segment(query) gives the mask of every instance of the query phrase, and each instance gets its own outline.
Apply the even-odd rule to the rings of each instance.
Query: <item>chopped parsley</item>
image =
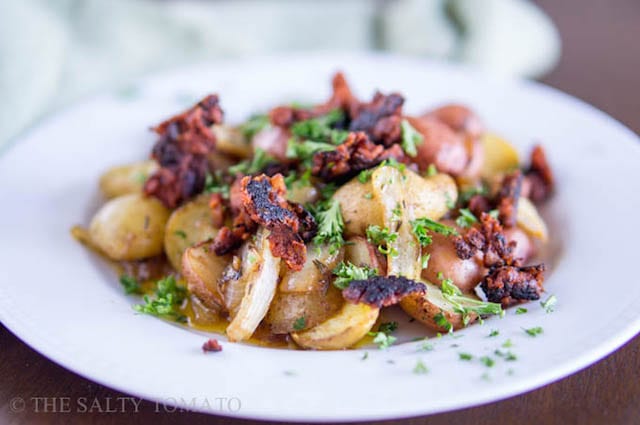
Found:
[[[541,301],[540,303],[547,313],[550,313],[554,311],[554,308],[557,302],[557,299],[555,295],[551,295],[545,301]]]
[[[253,157],[250,159],[244,160],[228,168],[229,173],[234,174],[245,174],[245,175],[258,173],[263,170],[266,166],[274,161],[272,157],[267,154],[265,150],[260,148],[256,148]]]
[[[326,243],[330,245],[330,252],[335,253],[345,242],[343,236],[344,223],[339,202],[334,199],[329,199],[321,205],[314,215],[318,226],[318,231],[313,241],[318,245]]]
[[[429,246],[432,242],[432,238],[428,231],[439,233],[445,236],[458,235],[458,232],[453,228],[429,219],[425,217],[411,221],[412,231],[418,240],[421,246]]]
[[[373,174],[374,169],[367,169],[362,171],[361,171],[358,176],[358,180],[359,182],[364,184],[368,182],[371,178],[372,172]]]
[[[349,131],[332,128],[337,124],[343,122],[345,118],[343,111],[339,109],[334,109],[325,115],[297,122],[291,126],[291,132],[297,139],[311,141],[329,143],[336,145],[343,143],[348,136]]]
[[[395,342],[397,338],[391,335],[385,334],[387,333],[379,331],[377,332],[368,332],[368,336],[374,336],[373,343],[377,344],[380,349],[387,349]]]
[[[493,330],[492,330],[488,336],[489,337],[494,337],[499,335],[499,331],[495,329]]]
[[[427,341],[426,341],[422,343],[419,348],[419,351],[430,351],[434,350],[434,345]]]
[[[366,350],[361,358],[362,361],[366,360],[368,358],[369,354]]]
[[[381,332],[390,333],[392,333],[397,330],[398,326],[398,322],[392,321],[394,322],[387,322],[380,324],[379,328],[377,329]]]
[[[186,322],[186,317],[179,313],[178,309],[186,297],[186,288],[178,285],[174,277],[170,275],[156,282],[156,290],[153,298],[147,295],[143,296],[144,304],[134,305],[134,309],[138,312],[160,317],[171,318],[179,322]]]
[[[522,307],[518,307],[516,310],[516,314],[518,314],[518,315],[527,313],[528,311],[527,309]]]
[[[341,290],[347,288],[350,282],[354,280],[365,280],[378,274],[376,270],[366,266],[357,266],[349,262],[342,262],[333,270],[333,274],[337,277],[332,284]]]
[[[306,325],[306,318],[303,316],[295,320],[294,324],[293,325],[293,329],[296,331],[300,331],[304,329]]]
[[[220,193],[225,199],[229,198],[230,189],[230,185],[224,182],[224,180],[220,171],[213,174],[207,173],[205,180],[205,185],[204,192],[209,194],[214,193]]]
[[[452,324],[448,321],[443,313],[444,312],[439,312],[439,313],[435,315],[433,319],[437,326],[444,329],[448,332],[453,332],[453,328]]]
[[[432,177],[438,174],[437,168],[436,168],[435,164],[429,164],[428,168],[426,173],[427,177]]]
[[[314,155],[319,152],[331,151],[335,149],[335,146],[329,143],[307,140],[300,142],[295,138],[291,138],[288,142],[286,153],[286,158],[298,159],[305,162],[309,165]]]
[[[428,374],[429,370],[423,362],[423,361],[419,359],[413,369],[413,373],[416,374]]]
[[[461,360],[468,361],[472,360],[473,356],[471,354],[467,353],[459,353],[459,359]]]
[[[179,229],[179,230],[174,231],[174,234],[177,236],[182,238],[183,239],[187,239],[187,235],[185,231]]]
[[[473,312],[479,315],[498,315],[503,314],[501,304],[477,300],[463,295],[459,288],[453,284],[452,279],[445,279],[441,272],[437,275],[441,282],[441,290],[444,298],[454,306],[454,311],[462,315],[464,325],[466,326],[470,321],[469,313]]]
[[[505,361],[513,361],[517,360],[517,356],[513,353],[510,351],[502,352],[504,351],[499,350],[495,350],[495,354],[500,357],[503,357]]]
[[[495,365],[495,361],[490,357],[488,356],[484,356],[480,358],[480,361],[487,367],[492,367]]]
[[[142,294],[142,290],[140,284],[134,277],[124,274],[120,276],[119,280],[124,289],[126,294]]]
[[[373,198],[373,194],[371,193],[367,193],[363,195],[364,198],[368,200],[371,200]]]
[[[525,329],[523,328],[524,331],[529,335],[534,337],[539,335],[543,333],[543,328],[541,327],[532,327],[534,328]]]
[[[412,157],[417,157],[417,145],[423,144],[423,138],[421,134],[404,118],[401,122],[401,145],[406,154]]]
[[[397,206],[392,210],[392,220],[395,221],[399,221],[401,220],[403,211],[402,208],[401,204],[399,202],[395,205]]]
[[[246,122],[239,126],[239,129],[247,140],[251,140],[255,134],[266,128],[270,126],[270,121],[268,116],[263,114],[251,116]]]
[[[135,173],[134,180],[141,185],[144,185],[146,182],[148,178],[148,176],[146,173],[142,172]]]
[[[456,224],[461,227],[465,228],[470,227],[475,223],[479,222],[478,221],[474,214],[467,208],[459,209],[459,216],[456,220]]]
[[[366,230],[366,234],[367,240],[377,246],[380,253],[386,255],[390,255],[394,257],[398,255],[397,249],[390,245],[397,241],[398,233],[390,231],[387,227],[383,228],[377,225],[369,225]]]
[[[507,348],[509,348],[513,346],[513,344],[511,340],[512,339],[507,339],[502,345],[502,347]]]

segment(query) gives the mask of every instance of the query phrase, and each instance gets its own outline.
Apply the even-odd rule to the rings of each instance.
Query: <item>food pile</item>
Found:
[[[491,315],[501,315],[507,307],[542,297],[545,265],[529,263],[548,238],[547,228],[536,208],[551,197],[555,180],[542,147],[534,147],[527,165],[520,162],[517,151],[506,141],[487,131],[479,117],[463,105],[447,105],[414,117],[403,110],[404,96],[377,92],[369,102],[358,99],[340,72],[333,77],[333,93],[326,102],[312,106],[281,105],[236,126],[225,123],[220,98],[211,94],[189,109],[153,127],[157,137],[150,160],[113,168],[101,176],[100,188],[108,200],[94,216],[87,231],[73,229],[76,236],[122,269],[121,281],[128,293],[144,294],[144,303],[135,307],[139,311],[196,325],[206,322],[221,324],[230,342],[280,337],[307,349],[340,349],[353,346],[376,329],[381,310],[397,303],[410,316],[436,332],[452,332]]]

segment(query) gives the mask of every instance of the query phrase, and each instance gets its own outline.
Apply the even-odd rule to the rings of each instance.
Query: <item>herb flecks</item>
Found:
[[[134,309],[138,312],[160,317],[170,318],[179,322],[185,322],[187,318],[178,311],[180,306],[186,298],[186,288],[178,285],[174,277],[170,275],[156,282],[156,289],[153,296],[145,295],[143,298],[144,304],[134,305]]]

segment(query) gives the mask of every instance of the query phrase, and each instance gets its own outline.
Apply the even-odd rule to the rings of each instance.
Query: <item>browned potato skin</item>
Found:
[[[514,228],[509,228],[504,231],[506,237],[508,241],[516,241],[517,244],[513,252],[514,258],[519,258],[525,263],[535,255],[535,246],[533,242],[529,236],[521,229],[517,227],[512,227]]]
[[[480,254],[468,260],[463,260],[458,257],[451,237],[445,236],[432,232],[432,243],[423,249],[423,254],[430,254],[429,264],[427,268],[422,271],[422,277],[432,283],[439,286],[440,282],[437,275],[441,272],[445,278],[451,279],[456,286],[464,293],[473,293],[475,286],[480,283],[486,273],[486,269],[482,266],[482,259]],[[460,230],[452,220],[443,220],[442,223]]]
[[[373,196],[373,191],[371,181],[364,183],[359,182],[356,177],[338,189],[333,197],[340,205],[345,224],[344,231],[347,236],[354,235],[364,235],[368,225],[383,225],[383,211],[380,205],[380,201]]]
[[[438,325],[433,318],[441,312],[446,319],[451,324],[454,331],[463,328],[464,324],[462,315],[451,310],[443,309],[434,303],[428,300],[429,292],[434,290],[434,285],[428,286],[427,294],[423,295],[419,294],[413,294],[406,297],[401,300],[400,304],[404,311],[417,320],[424,324],[429,328],[438,332],[447,332],[447,329]],[[474,313],[469,313],[469,325],[479,317]]]
[[[407,117],[409,122],[423,137],[423,142],[417,146],[417,155],[415,159],[421,171],[426,171],[431,164],[435,165],[438,171],[457,176],[463,173],[469,161],[469,154],[463,137],[455,132],[448,126],[439,120],[433,117],[426,116],[421,118]]]
[[[214,253],[211,241],[205,241],[187,249],[184,253],[182,259],[182,273],[187,283],[188,291],[198,297],[206,307],[219,311],[223,310],[224,300],[219,286],[219,282],[226,267],[232,258],[228,255],[224,256],[218,256]]]

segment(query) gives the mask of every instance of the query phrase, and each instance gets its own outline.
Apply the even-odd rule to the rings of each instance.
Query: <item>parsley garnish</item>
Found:
[[[183,302],[186,296],[186,289],[178,285],[174,277],[171,275],[159,280],[156,284],[156,290],[153,298],[147,295],[143,296],[144,304],[134,305],[134,309],[138,312],[160,317],[172,318],[179,322],[186,322],[186,316],[179,314],[178,309],[179,305]]]
[[[411,157],[417,156],[417,145],[423,144],[423,138],[421,134],[405,119],[401,121],[401,144],[404,151]]]
[[[378,246],[379,252],[386,255],[390,255],[394,257],[398,255],[397,249],[390,245],[396,241],[398,237],[398,233],[390,231],[387,227],[383,228],[377,225],[369,225],[366,230],[366,236],[368,241]]]
[[[547,313],[550,313],[554,311],[555,304],[557,303],[557,299],[555,295],[551,295],[545,301],[541,301],[540,303]]]
[[[344,113],[339,109],[334,109],[325,115],[318,117],[294,123],[291,127],[291,133],[299,139],[320,142],[331,143],[335,145],[340,144],[346,139],[349,133],[348,131],[331,128],[345,119]]]
[[[318,245],[325,243],[330,244],[330,251],[335,253],[345,242],[343,236],[344,223],[340,208],[339,202],[334,199],[329,199],[321,205],[318,211],[314,214],[318,226],[318,230],[317,234],[314,238],[314,243]]]
[[[246,139],[251,140],[253,136],[262,130],[270,125],[269,117],[266,115],[253,115],[245,122],[239,127],[240,130]]]
[[[528,311],[527,309],[522,307],[518,307],[516,310],[516,314],[518,314],[518,315],[527,313]]]
[[[524,331],[529,335],[534,337],[543,333],[543,328],[541,327],[532,327],[534,328],[525,329],[523,328]]]
[[[489,337],[494,337],[499,335],[499,331],[494,329],[495,330],[492,330],[488,336]]]
[[[304,329],[306,325],[306,318],[303,316],[295,320],[294,324],[293,325],[293,329],[296,331],[300,331]]]
[[[374,170],[372,169],[368,169],[360,172],[358,176],[358,181],[363,184],[368,182],[369,181]]]
[[[511,340],[512,339],[507,339],[502,345],[502,347],[507,348],[509,348],[513,346],[513,344]]]
[[[432,177],[438,174],[437,168],[436,168],[435,164],[429,164],[428,168],[426,173],[427,177]]]
[[[248,160],[244,160],[228,168],[229,173],[234,174],[238,174],[238,173],[247,175],[257,173],[261,171],[270,163],[274,162],[273,158],[266,153],[266,151],[260,148],[255,148],[254,154],[252,158]]]
[[[288,142],[286,154],[286,158],[298,159],[304,162],[310,162],[315,154],[319,152],[330,151],[334,150],[336,146],[323,142],[319,142],[310,140],[306,140],[300,143],[296,138],[291,138]]]
[[[365,280],[377,275],[377,270],[371,268],[367,266],[357,266],[349,262],[342,262],[333,270],[333,274],[337,276],[333,283],[338,289],[343,289],[347,288],[352,280]]]
[[[495,354],[500,357],[503,357],[505,361],[513,361],[517,360],[517,356],[513,353],[510,351],[504,352],[500,350],[495,350]]]
[[[379,328],[378,329],[380,332],[391,333],[398,329],[398,322],[392,321],[394,322],[387,322],[380,324]]]
[[[429,234],[429,231],[439,233],[445,236],[458,235],[458,232],[453,228],[424,217],[411,221],[412,230],[419,242],[421,246],[427,246],[432,243],[432,238]]]
[[[126,294],[141,294],[142,290],[140,284],[134,277],[124,274],[120,276],[119,280],[124,289]]]
[[[459,359],[461,360],[468,361],[472,360],[473,356],[471,354],[467,353],[459,353]]]
[[[445,315],[441,312],[439,312],[439,313],[435,315],[433,319],[438,326],[445,329],[448,332],[453,332],[453,327],[451,323],[446,319]]]
[[[205,178],[205,184],[204,193],[220,193],[225,199],[229,199],[230,188],[229,184],[225,183],[222,176],[222,173],[218,171],[212,175],[208,172]]]
[[[174,231],[174,234],[177,236],[181,237],[183,239],[187,239],[187,235],[185,231],[179,229],[179,230]]]
[[[368,358],[369,354],[366,350],[361,358],[362,361],[366,360]]]
[[[491,358],[487,356],[484,356],[480,358],[480,360],[485,366],[489,367],[493,367],[495,363],[495,361]]]
[[[488,191],[485,186],[481,186],[477,187],[472,187],[462,190],[459,197],[459,201],[461,205],[467,204],[472,197],[478,195],[487,195]]]
[[[420,351],[431,351],[434,349],[434,345],[428,342],[428,341],[424,341],[419,348]]]
[[[464,296],[458,287],[454,285],[451,279],[445,279],[440,272],[437,277],[441,280],[441,290],[444,298],[452,304],[453,304],[455,311],[463,316],[463,324],[468,324],[469,320],[469,313],[473,312],[479,315],[498,315],[503,313],[501,304],[497,303],[485,302]]]
[[[416,374],[426,374],[430,371],[429,370],[423,362],[423,361],[419,359],[416,364],[413,370],[413,373]]]
[[[477,219],[469,209],[464,208],[459,210],[460,215],[456,220],[457,225],[464,228],[471,227],[475,223],[479,221]]]
[[[378,345],[380,349],[386,349],[392,345],[396,340],[397,338],[391,335],[389,335],[384,332],[377,331],[379,332],[368,332],[368,336],[374,336],[373,342]]]

